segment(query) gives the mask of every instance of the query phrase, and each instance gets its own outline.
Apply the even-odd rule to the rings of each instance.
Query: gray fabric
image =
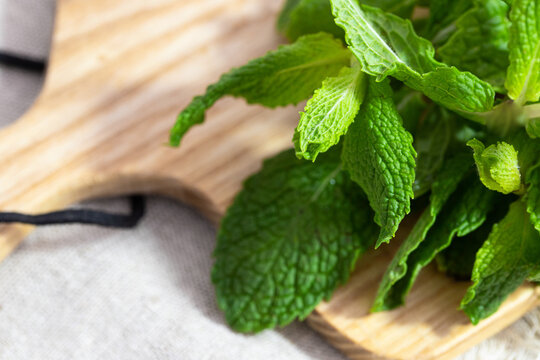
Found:
[[[207,221],[190,208],[170,200],[156,197],[150,199],[148,213],[139,227],[133,230],[112,230],[89,226],[59,226],[38,229],[6,260],[0,264],[0,359],[18,360],[81,359],[191,359],[195,360],[214,359],[236,360],[249,359],[345,359],[307,326],[297,322],[282,330],[265,332],[255,336],[238,335],[229,330],[216,306],[210,276],[215,230]],[[54,0],[0,0],[0,48],[44,58],[48,51],[54,5]],[[463,359],[534,359],[539,347],[523,350],[538,341],[537,312],[510,329],[469,352]],[[28,108],[39,91],[42,79],[38,76],[0,67],[0,127],[15,120]],[[84,205],[118,211],[126,210],[125,199],[92,201]]]

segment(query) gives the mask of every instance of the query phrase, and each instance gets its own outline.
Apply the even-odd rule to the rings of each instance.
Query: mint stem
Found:
[[[528,105],[524,107],[524,111],[528,119],[540,118],[540,103],[535,103],[537,104]]]

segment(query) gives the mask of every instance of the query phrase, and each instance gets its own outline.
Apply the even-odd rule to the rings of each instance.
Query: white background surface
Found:
[[[6,260],[0,264],[0,360],[97,359],[186,359],[190,360],[221,359],[227,360],[260,359],[298,360],[305,359],[345,359],[305,324],[297,322],[280,331],[268,331],[256,336],[246,336],[233,333],[226,326],[222,315],[216,307],[210,277],[215,230],[210,224],[193,210],[174,201],[161,198],[149,198],[148,214],[136,230],[112,230],[89,226],[59,226],[38,229]],[[0,0],[0,48],[38,57],[47,57],[54,13],[54,0]],[[485,342],[465,355],[461,359],[534,359],[539,352],[537,324],[539,315],[538,310],[498,336]],[[39,91],[42,77],[21,71],[0,67],[0,126],[4,126],[17,119],[30,105]],[[84,205],[116,211],[126,210],[125,199],[95,201]]]

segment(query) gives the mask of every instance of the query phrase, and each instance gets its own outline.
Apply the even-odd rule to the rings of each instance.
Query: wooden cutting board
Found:
[[[191,130],[179,150],[165,146],[169,130],[179,110],[224,72],[274,48],[283,40],[275,33],[274,22],[282,1],[254,0],[59,0],[50,66],[43,92],[31,110],[16,123],[0,132],[0,210],[36,213],[59,209],[78,201],[94,197],[141,192],[165,194],[194,205],[215,221],[219,219],[246,177],[258,169],[262,159],[290,146],[299,108],[271,110],[256,106],[248,106],[241,100],[223,99],[209,112],[207,124]],[[424,271],[409,297],[407,306],[391,312],[369,314],[368,310],[391,253],[389,248],[361,260],[350,282],[339,290],[330,302],[319,305],[308,321],[352,359],[450,359],[510,324],[539,302],[533,287],[522,286],[495,315],[474,328],[457,308],[467,284],[454,282],[430,269]],[[0,227],[0,260],[8,255],[33,228],[28,226],[4,225]]]

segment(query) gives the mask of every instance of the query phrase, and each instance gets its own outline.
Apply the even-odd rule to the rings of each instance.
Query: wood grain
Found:
[[[0,131],[0,210],[36,213],[61,208],[86,198],[141,192],[165,194],[194,205],[217,222],[247,176],[258,169],[262,159],[290,146],[298,108],[270,110],[255,106],[248,106],[241,100],[227,99],[220,101],[208,114],[208,121],[190,132],[179,150],[164,145],[177,112],[223,72],[275,47],[283,40],[275,33],[274,22],[282,1],[239,0],[59,0],[50,66],[43,91],[33,108],[15,124]],[[406,307],[391,312],[372,314],[367,313],[376,288],[391,253],[389,248],[385,254],[362,259],[350,282],[338,291],[331,302],[321,304],[309,319],[312,325],[353,359],[449,359],[508,325],[537,303],[538,296],[531,287],[521,287],[496,315],[474,328],[456,308],[467,284],[456,283],[430,269],[424,272],[413,290]],[[8,255],[33,228],[28,226],[2,225],[0,229],[0,260]]]
[[[497,313],[476,326],[471,325],[467,317],[458,308],[461,300],[469,284],[465,282],[457,282],[437,271],[435,267],[428,267],[422,271],[413,288],[405,306],[392,311],[370,314],[368,310],[371,306],[380,280],[398,245],[397,241],[393,246],[378,250],[360,260],[349,283],[337,291],[330,302],[320,304],[308,320],[312,326],[328,338],[330,342],[354,360],[375,359],[412,359],[416,360],[433,359],[441,360],[452,359],[482,340],[500,331],[522,316],[526,310],[538,305],[538,291],[531,286],[524,286],[512,295],[503,305]],[[402,230],[397,238],[403,238],[405,234]]]

